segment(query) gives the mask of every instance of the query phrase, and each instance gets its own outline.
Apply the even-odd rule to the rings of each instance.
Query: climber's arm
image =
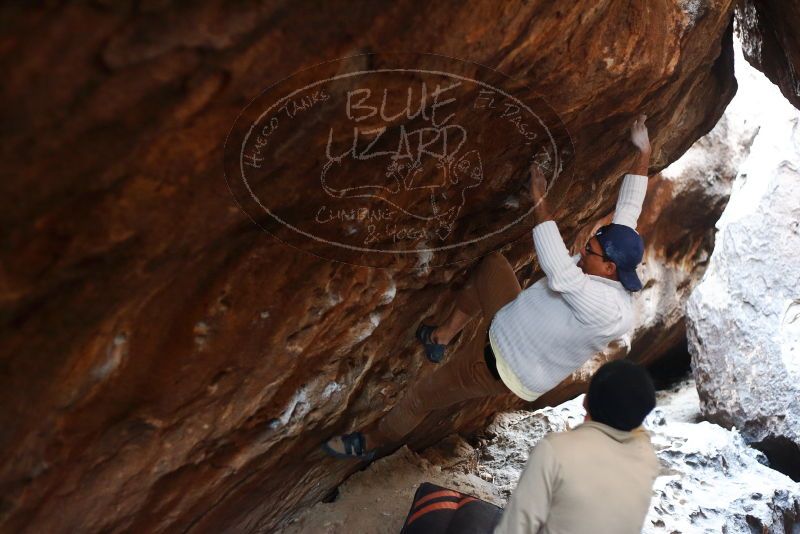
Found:
[[[619,321],[621,313],[613,298],[608,298],[609,288],[601,284],[593,283],[570,256],[551,213],[545,197],[546,181],[539,167],[534,165],[530,168],[531,176],[531,193],[534,204],[534,213],[536,225],[533,230],[533,241],[540,267],[547,276],[547,283],[550,289],[559,293],[573,310],[577,319],[586,324],[609,324]]]
[[[543,222],[553,220],[553,216],[547,201],[546,196],[547,183],[543,173],[538,165],[534,163],[530,167],[530,189],[532,201],[534,202],[534,218],[535,226]]]
[[[621,187],[614,215],[611,222],[615,224],[625,225],[630,227],[636,229],[638,219],[641,213],[643,203],[647,190],[648,179],[646,175],[642,175],[626,174]]]
[[[636,158],[628,174],[625,175],[618,199],[612,223],[625,225],[635,229],[646,193],[648,180],[647,175],[650,161],[651,149],[647,128],[644,123],[646,119],[646,115],[640,115],[631,127],[631,141],[636,147],[638,151]]]

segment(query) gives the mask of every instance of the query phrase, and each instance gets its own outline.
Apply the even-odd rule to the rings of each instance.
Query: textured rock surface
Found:
[[[800,49],[800,42],[797,35],[796,29],[800,23],[800,5],[796,2],[788,2],[777,0],[742,0],[737,4],[736,19],[738,26],[738,33],[744,45],[745,56],[752,65],[760,70],[779,87],[784,96],[796,107],[800,108]]]
[[[422,49],[485,64],[510,74],[547,98],[573,136],[575,152],[572,187],[560,193],[559,218],[565,238],[612,207],[615,186],[629,162],[626,127],[639,110],[649,113],[658,171],[714,126],[734,91],[729,28],[733,0],[703,4],[594,2],[591,8],[541,1],[513,4],[440,2],[422,9],[415,2],[371,2],[360,5],[268,3],[233,7],[223,2],[64,3],[45,8],[12,3],[2,5],[2,140],[0,304],[2,359],[0,366],[0,529],[16,532],[183,531],[267,531],[299,507],[321,499],[356,467],[322,458],[317,444],[332,433],[375,421],[422,369],[410,332],[421,315],[444,312],[450,281],[462,275],[469,263],[419,270],[417,257],[399,262],[394,270],[366,269],[330,262],[290,249],[259,230],[235,205],[222,176],[223,139],[240,110],[267,85],[321,61],[372,50]],[[414,436],[414,443],[436,440],[455,429],[471,430],[502,404],[472,403],[468,409],[430,421]],[[508,251],[518,266],[529,258],[530,242],[523,239]],[[490,220],[502,197],[469,215],[480,225]],[[313,164],[301,147],[288,155],[301,174]],[[303,191],[284,190],[287,211],[300,204]]]
[[[644,533],[714,533],[749,534],[753,532],[794,533],[800,526],[800,487],[784,475],[765,466],[766,458],[759,452],[748,447],[738,433],[707,422],[699,422],[699,400],[693,382],[687,381],[659,394],[658,407],[648,419],[648,426],[663,469],[654,485],[650,511],[644,525]],[[548,432],[569,430],[583,421],[582,396],[555,407],[532,412],[518,411],[498,415],[475,449],[455,435],[418,456],[404,449],[349,479],[334,502],[317,504],[296,519],[287,532],[321,532],[342,533],[355,530],[388,534],[399,531],[417,484],[426,480],[453,487],[502,506],[513,491],[532,447]]]
[[[775,465],[795,478],[800,477],[800,389],[800,269],[797,262],[797,252],[800,248],[800,135],[797,130],[800,114],[781,98],[773,86],[757,79],[749,83],[768,85],[758,94],[761,101],[770,103],[756,109],[761,128],[735,182],[733,195],[718,225],[717,245],[704,278],[691,295],[687,308],[689,324],[689,346],[704,413],[708,418],[725,426],[736,426],[747,440],[763,449]],[[741,83],[742,93],[748,91],[749,85]]]
[[[655,481],[653,498],[643,531],[649,533],[700,532],[722,532],[748,534],[752,532],[767,532],[777,534],[788,534],[796,532],[800,523],[800,487],[789,478],[766,466],[766,458],[759,452],[749,447],[738,433],[707,422],[694,423],[665,423],[655,428],[653,442],[663,466],[662,475]]]

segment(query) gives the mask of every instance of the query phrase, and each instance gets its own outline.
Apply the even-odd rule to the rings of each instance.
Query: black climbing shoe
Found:
[[[420,325],[416,332],[416,338],[421,342],[424,347],[426,356],[432,363],[439,363],[444,359],[446,345],[435,343],[432,339],[432,335],[436,327],[423,324]]]
[[[322,449],[329,455],[336,458],[345,459],[352,459],[372,461],[375,455],[375,451],[366,452],[366,441],[362,432],[354,432],[349,434],[345,434],[333,438],[327,442],[322,444]],[[344,448],[343,452],[334,449],[330,443],[338,438],[341,439]]]

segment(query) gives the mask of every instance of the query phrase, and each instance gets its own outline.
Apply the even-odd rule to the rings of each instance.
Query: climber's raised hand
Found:
[[[547,181],[540,167],[536,162],[530,165],[530,186],[531,196],[534,203],[538,203],[545,196],[547,188]]]
[[[547,181],[541,169],[537,163],[533,163],[530,167],[530,185],[531,197],[534,203],[534,217],[537,224],[552,219],[552,216],[545,198],[547,190]]]
[[[641,153],[650,153],[651,149],[647,127],[645,124],[647,117],[645,114],[640,114],[631,127],[631,133],[630,137],[631,141]]]

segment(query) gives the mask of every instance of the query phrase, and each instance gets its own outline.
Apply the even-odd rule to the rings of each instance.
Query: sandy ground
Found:
[[[374,462],[369,468],[352,476],[340,487],[337,499],[331,503],[317,503],[288,525],[282,532],[291,534],[320,533],[332,534],[356,532],[368,534],[396,534],[400,532],[418,486],[424,482],[430,482],[466,493],[502,506],[504,502],[493,485],[470,472],[474,471],[475,451],[457,438],[449,438],[447,443],[455,443],[461,449],[443,453],[440,448],[426,450],[424,455],[417,454],[404,447],[392,455]]]

